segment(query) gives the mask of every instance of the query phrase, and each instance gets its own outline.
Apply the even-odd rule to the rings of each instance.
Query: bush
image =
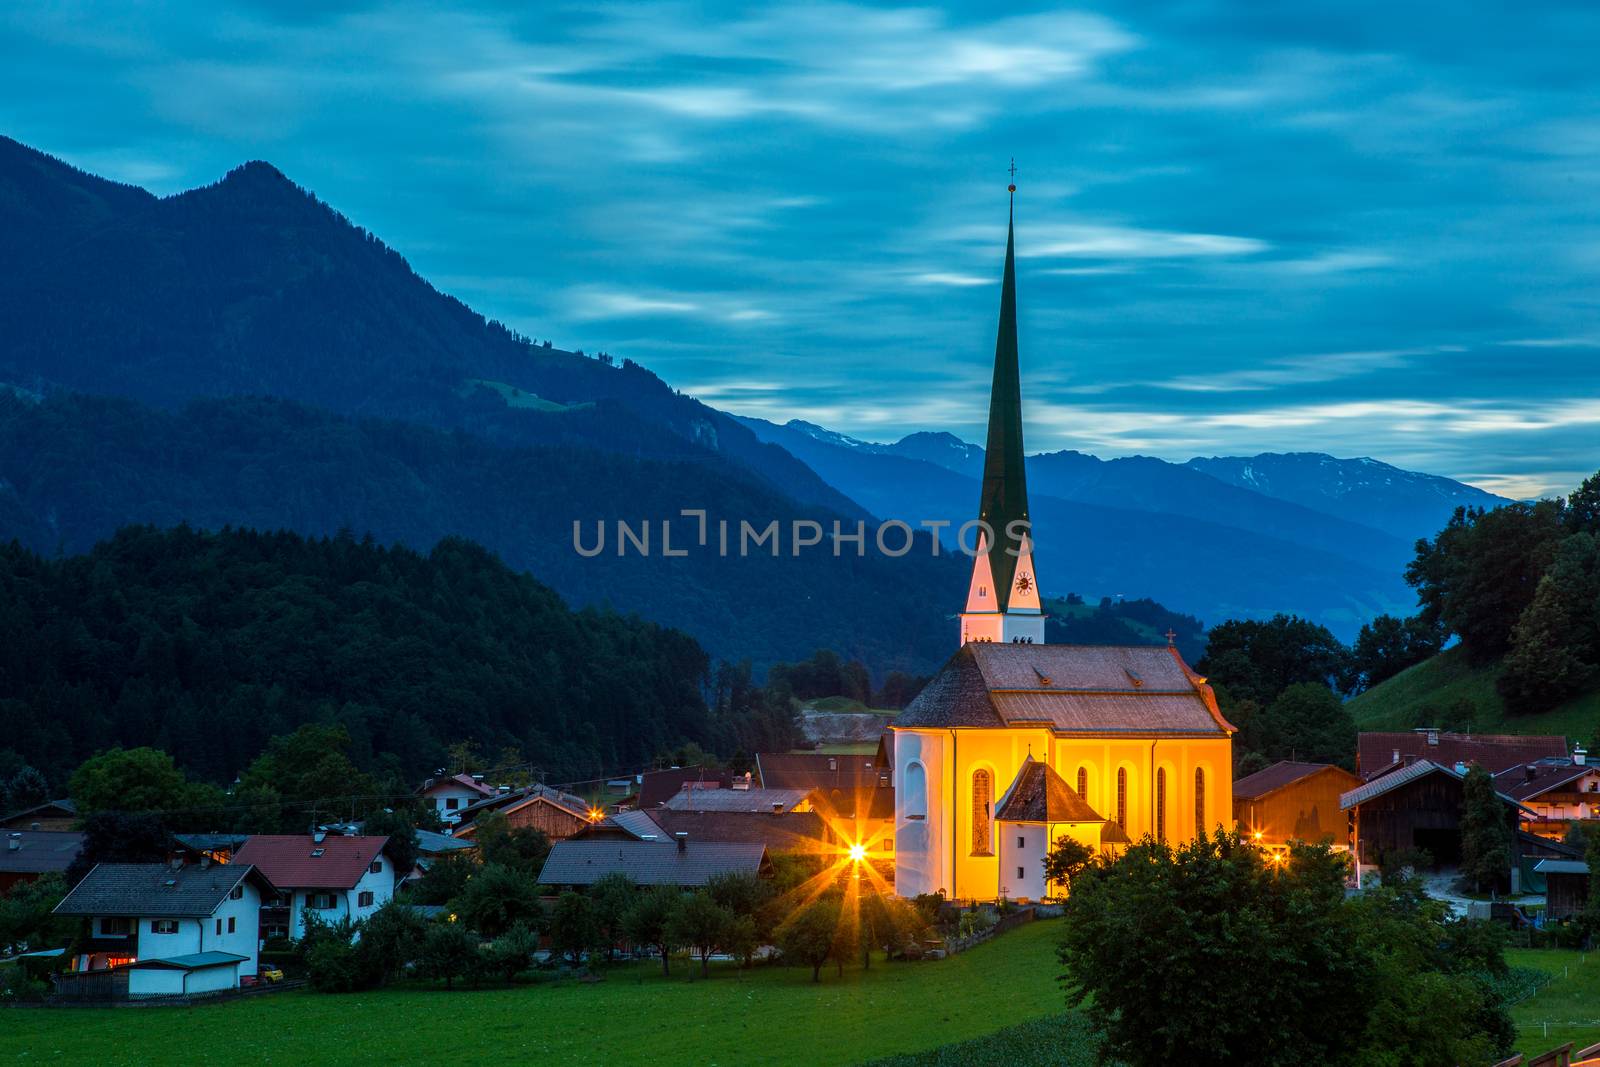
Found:
[[[444,980],[447,990],[452,989],[455,979],[469,976],[476,977],[479,959],[477,939],[467,930],[457,923],[444,922],[431,925],[423,940],[421,957],[418,962],[418,971],[421,977]]]
[[[520,923],[513,926],[492,942],[479,947],[480,962],[484,971],[501,975],[507,983],[514,981],[516,976],[529,968],[539,947],[539,934],[527,924]]]
[[[305,956],[312,988],[323,993],[345,993],[371,988],[377,984],[378,974],[369,956],[361,952],[352,944],[334,937],[322,937],[317,940]]]
[[[39,1002],[43,1000],[48,993],[50,988],[47,982],[30,976],[21,965],[0,965],[0,1004]]]
[[[522,871],[498,864],[492,864],[484,867],[466,883],[464,889],[449,905],[460,921],[489,939],[498,937],[520,923],[537,929],[544,918],[533,878]]]

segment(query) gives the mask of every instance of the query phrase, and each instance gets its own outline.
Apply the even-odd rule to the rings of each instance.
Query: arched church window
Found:
[[[1157,840],[1165,842],[1166,838],[1165,813],[1166,787],[1166,773],[1164,768],[1158,768],[1156,775],[1155,813],[1155,832]]]
[[[986,769],[977,769],[972,774],[972,854],[977,855],[989,855],[992,851],[991,812],[993,778],[991,772]]]
[[[925,769],[920,762],[912,762],[906,767],[904,786],[904,800],[903,813],[907,819],[925,819],[927,809],[927,790]]]
[[[1118,768],[1116,783],[1116,797],[1115,820],[1119,827],[1126,831],[1127,825],[1127,773],[1125,768]]]
[[[1195,768],[1195,834],[1196,838],[1204,837],[1207,833],[1205,813],[1205,774],[1203,768]]]
[[[1077,792],[1081,798],[1087,799],[1088,785],[1088,772],[1086,767],[1080,767],[1077,772]]]

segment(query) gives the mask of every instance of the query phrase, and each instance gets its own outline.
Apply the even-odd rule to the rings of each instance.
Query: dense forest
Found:
[[[181,529],[127,528],[86,554],[51,561],[17,545],[0,548],[0,744],[58,784],[91,753],[112,747],[157,746],[197,778],[228,784],[278,737],[310,722],[344,728],[354,765],[412,782],[442,762],[448,743],[469,738],[488,751],[520,747],[554,777],[576,778],[647,764],[657,753],[688,742],[726,751],[738,742],[736,724],[722,723],[704,699],[711,663],[693,638],[653,623],[596,609],[570,611],[553,591],[465,540],[447,538],[426,554],[343,535],[327,538],[236,530],[207,533]]]

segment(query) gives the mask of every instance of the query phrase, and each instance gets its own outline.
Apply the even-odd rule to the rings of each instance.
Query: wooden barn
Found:
[[[1292,841],[1349,845],[1349,821],[1340,804],[1341,795],[1362,785],[1358,776],[1335,765],[1282,761],[1236,781],[1233,788],[1234,817],[1241,833],[1267,847],[1281,847]]]
[[[471,839],[475,836],[478,821],[490,812],[503,814],[512,827],[529,827],[543,831],[552,841],[564,840],[600,817],[600,813],[592,808],[587,801],[572,794],[542,785],[532,785],[472,805],[461,811],[462,826],[453,833],[456,838]]]
[[[1376,866],[1384,854],[1425,848],[1437,865],[1455,865],[1462,855],[1460,827],[1465,771],[1420,759],[1344,793],[1339,800],[1341,808],[1354,813],[1359,863]],[[1511,798],[1501,794],[1508,829],[1515,836],[1523,809]]]
[[[1587,862],[1573,859],[1541,859],[1535,867],[1535,872],[1544,876],[1546,883],[1546,919],[1554,921],[1568,918],[1583,912],[1588,899],[1591,875]]]

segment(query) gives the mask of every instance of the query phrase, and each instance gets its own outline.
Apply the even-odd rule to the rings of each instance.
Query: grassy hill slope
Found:
[[[1541,714],[1509,716],[1495,684],[1501,672],[1500,664],[1470,665],[1460,648],[1452,648],[1411,668],[1352,699],[1348,706],[1360,730],[1402,730],[1422,726],[1442,726],[1453,729],[1520,734],[1558,734],[1587,743],[1600,727],[1600,690],[1584,694]]]

